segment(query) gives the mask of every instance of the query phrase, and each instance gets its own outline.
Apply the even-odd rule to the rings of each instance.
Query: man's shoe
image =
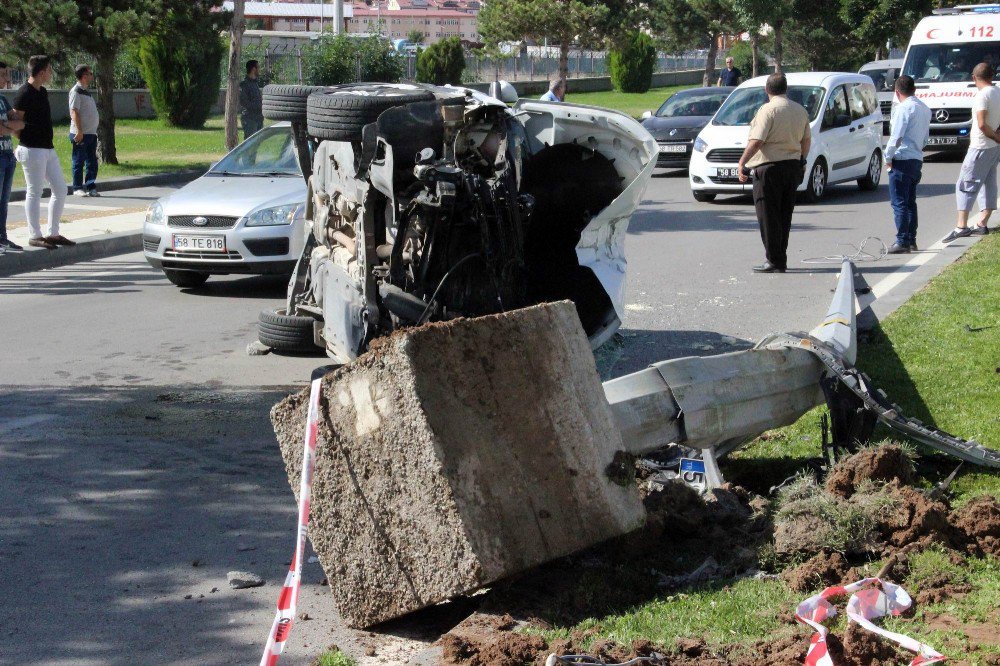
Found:
[[[967,227],[963,228],[958,228],[954,229],[944,238],[942,240],[943,243],[949,243],[959,238],[963,238],[972,235],[972,230]]]
[[[8,251],[23,251],[23,247],[8,239],[2,242],[2,246]]]
[[[911,251],[909,245],[902,245],[898,243],[894,243],[887,251],[888,254],[905,254]]]
[[[38,247],[47,249],[51,250],[56,249],[57,246],[53,243],[44,238],[33,238],[29,240],[29,245],[33,247]]]
[[[76,242],[70,240],[61,235],[57,235],[53,236],[50,236],[45,239],[50,243],[57,245],[72,246],[76,245]]]
[[[74,190],[73,195],[76,196],[80,197],[84,197],[88,196],[88,194],[85,190],[81,189],[76,189],[78,190]]]
[[[912,252],[917,252],[918,250],[916,243],[910,243],[909,246],[909,250]]]
[[[99,197],[101,196],[99,192],[95,189],[94,189],[87,191],[87,196],[92,197]]]
[[[763,264],[754,266],[752,268],[753,272],[758,273],[784,273],[786,269],[775,265],[769,262],[764,262]]]
[[[978,225],[973,228],[971,233],[972,235],[983,236],[988,235],[990,232],[988,226],[980,226]]]

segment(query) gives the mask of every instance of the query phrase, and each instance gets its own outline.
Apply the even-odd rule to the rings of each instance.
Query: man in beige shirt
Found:
[[[748,145],[739,161],[739,179],[745,183],[748,177],[743,168],[753,169],[753,197],[766,257],[765,263],[753,267],[753,271],[760,273],[785,272],[787,265],[787,248],[796,191],[803,178],[802,159],[809,153],[811,138],[808,113],[801,105],[787,98],[787,80],[783,73],[775,73],[768,77],[764,88],[770,100],[759,109],[751,123]]]

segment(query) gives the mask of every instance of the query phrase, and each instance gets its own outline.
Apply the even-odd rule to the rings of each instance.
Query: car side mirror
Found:
[[[642,119],[647,119],[652,117],[652,111],[648,110],[647,110],[642,113],[641,118]]]

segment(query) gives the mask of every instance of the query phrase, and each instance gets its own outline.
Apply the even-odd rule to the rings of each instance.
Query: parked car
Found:
[[[210,168],[206,174],[175,192],[154,202],[147,211],[142,240],[145,258],[151,265],[163,271],[170,282],[180,287],[195,287],[204,283],[209,276],[234,273],[290,275],[304,245],[304,214],[306,187],[295,149],[290,123],[284,122],[263,129],[250,137]]]
[[[869,76],[851,73],[803,72],[788,74],[788,97],[804,106],[809,116],[812,136],[811,148],[807,156],[806,175],[798,189],[807,201],[815,202],[821,198],[830,184],[854,181],[864,190],[874,190],[879,184],[883,161],[881,142],[881,115],[874,86]],[[752,192],[752,183],[739,183],[737,165],[748,141],[750,123],[756,112],[768,99],[763,87],[767,78],[762,76],[743,83],[730,95],[695,141],[689,168],[689,182],[696,201],[711,201],[719,194],[743,194]]]
[[[687,168],[695,139],[735,87],[707,87],[684,90],[676,93],[667,98],[655,113],[648,111],[644,114],[640,124],[656,139],[659,147],[659,153],[656,167],[661,168]]]
[[[858,72],[868,76],[873,80],[876,90],[883,121],[883,134],[887,135],[889,131],[889,125],[891,110],[894,98],[894,86],[895,78],[901,70],[903,63],[903,59],[893,59],[868,62]]]

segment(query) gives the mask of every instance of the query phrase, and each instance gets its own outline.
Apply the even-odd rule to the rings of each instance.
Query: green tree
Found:
[[[453,84],[457,85],[461,83],[462,74],[466,66],[463,48],[459,36],[444,38],[418,53],[416,65],[416,78],[418,82],[429,83],[437,85]]]
[[[559,44],[559,78],[568,78],[569,48],[574,41],[586,46],[604,40],[610,8],[603,3],[590,0],[488,0],[478,15],[478,30],[487,46],[495,47],[501,42],[522,40],[529,37],[538,40],[548,39]]]
[[[402,74],[403,68],[403,62],[401,57],[394,49],[388,40],[373,34],[355,45],[356,51],[355,57],[360,63],[361,79],[365,81],[393,83],[398,82]]]
[[[140,40],[139,55],[144,77],[149,87],[152,104],[159,115],[165,118],[170,125],[187,128],[202,128],[218,98],[221,79],[221,66],[225,47],[220,35],[222,27],[216,15],[187,15],[173,12],[166,21],[160,23],[156,31]]]
[[[651,78],[656,64],[657,54],[652,38],[644,32],[636,32],[628,38],[621,40],[619,47],[610,51],[609,58],[609,69],[610,77],[615,89],[622,92],[639,93],[646,92],[651,87]]]
[[[413,29],[408,32],[406,38],[408,41],[414,44],[419,44],[423,43],[425,35],[422,30]]]
[[[756,63],[759,50],[760,30],[766,26],[770,27],[772,37],[773,57],[775,64],[775,71],[782,71],[784,62],[784,35],[785,25],[794,17],[794,13],[797,7],[796,0],[731,0],[734,12],[738,22],[750,35],[754,56]],[[758,75],[757,67],[753,71],[754,76]],[[827,4],[838,4],[834,2]]]
[[[786,48],[786,58],[801,68],[814,71],[856,71],[864,59],[852,35],[851,27],[841,17],[839,3],[817,3],[812,0],[796,0],[792,20],[785,25]]]
[[[703,86],[713,85],[717,79],[715,63],[720,39],[724,36],[741,32],[737,15],[730,0],[655,0],[650,5],[650,24],[655,34],[659,35],[661,43],[666,49],[677,52],[693,48],[704,48],[708,50],[703,78]]]
[[[841,0],[840,17],[848,26],[852,26],[851,33],[859,47],[876,59],[882,59],[887,54],[886,43],[890,40],[897,44],[906,44],[913,29],[919,20],[930,13],[936,4],[933,0]]]
[[[78,50],[93,56],[100,116],[98,132],[100,157],[106,164],[117,164],[113,95],[115,88],[115,64],[119,53],[127,44],[148,33],[171,11],[208,13],[221,7],[221,0],[26,0],[0,2],[0,23],[6,31],[5,36],[24,57],[32,52],[57,55],[65,50]]]
[[[343,35],[325,36],[303,49],[304,80],[309,85],[335,85],[354,81],[356,77],[356,49],[352,41]]]

